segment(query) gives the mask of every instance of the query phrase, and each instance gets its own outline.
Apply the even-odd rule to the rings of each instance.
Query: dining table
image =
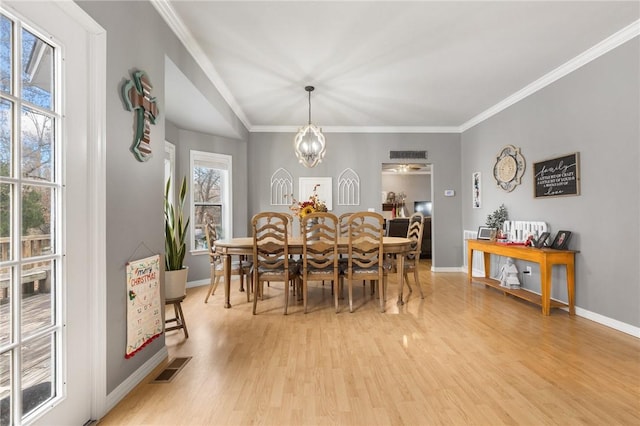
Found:
[[[230,299],[231,265],[231,259],[233,255],[242,256],[251,256],[253,253],[253,237],[238,237],[234,238],[217,240],[215,245],[217,253],[221,256],[224,267],[224,295],[225,297],[224,308],[231,308]],[[389,237],[385,236],[383,239],[383,251],[384,255],[391,254],[396,255],[399,286],[398,300],[398,304],[403,304],[403,298],[404,276],[402,272],[404,269],[404,259],[406,254],[409,254],[412,248],[412,240],[402,237]],[[300,255],[303,253],[303,236],[293,236],[288,238],[288,248],[289,254]],[[348,255],[348,237],[340,237],[338,240],[338,252],[343,255]]]

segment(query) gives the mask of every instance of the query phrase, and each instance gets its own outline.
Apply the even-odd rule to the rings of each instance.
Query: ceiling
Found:
[[[553,1],[440,2],[428,1],[284,1],[184,1],[154,0],[153,4],[205,71],[230,106],[249,131],[295,131],[308,121],[308,95],[304,87],[311,84],[316,88],[311,97],[312,121],[325,131],[398,132],[462,131],[621,43],[638,34],[639,2]],[[195,107],[191,107],[194,97],[183,95],[194,90],[171,90],[167,89],[167,118],[188,129],[237,137],[232,125],[202,97]],[[179,70],[175,69],[167,76],[166,86],[191,84]]]

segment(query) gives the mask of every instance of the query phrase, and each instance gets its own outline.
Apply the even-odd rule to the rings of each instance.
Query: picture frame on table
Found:
[[[550,234],[549,232],[543,232],[540,236],[535,242],[535,244],[534,244],[536,248],[541,248],[548,247],[547,242],[549,238]]]
[[[556,235],[553,242],[551,246],[553,249],[564,250],[568,247],[568,242],[571,236],[571,232],[570,231],[560,230]]]
[[[477,237],[478,240],[489,240],[491,239],[491,235],[494,230],[493,228],[488,227],[484,226],[480,226],[478,230]]]

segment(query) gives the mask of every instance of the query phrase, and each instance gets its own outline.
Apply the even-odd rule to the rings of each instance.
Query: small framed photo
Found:
[[[491,238],[491,234],[493,230],[493,228],[488,227],[484,226],[480,226],[478,230],[477,237],[478,240],[490,240]]]
[[[535,242],[535,244],[534,244],[536,248],[543,248],[548,246],[547,242],[549,238],[550,234],[549,232],[543,232],[540,236]]]
[[[555,249],[563,250],[567,248],[568,244],[568,242],[571,236],[571,232],[570,231],[566,231],[560,230],[556,235],[551,247]]]

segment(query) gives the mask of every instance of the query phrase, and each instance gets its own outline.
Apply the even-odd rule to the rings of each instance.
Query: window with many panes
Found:
[[[46,41],[46,37],[4,12],[0,12],[0,425],[19,424],[24,416],[43,406],[56,397],[60,378],[61,318],[61,291],[62,263],[60,234],[61,200],[59,134],[60,120],[58,92],[56,82],[59,71],[59,49]]]
[[[191,173],[191,233],[192,237],[191,246],[192,251],[207,250],[207,242],[205,234],[205,223],[213,222],[219,239],[232,238],[231,198],[231,176],[232,158],[228,155],[211,153],[199,151],[191,151],[190,155]]]

